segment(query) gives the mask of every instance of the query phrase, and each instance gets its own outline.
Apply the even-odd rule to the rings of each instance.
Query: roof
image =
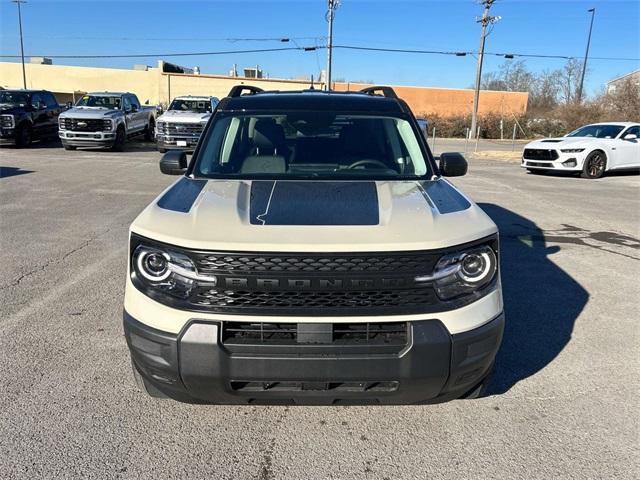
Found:
[[[2,91],[9,92],[21,92],[25,93],[44,92],[48,92],[48,90],[40,89],[24,89],[14,88],[16,89],[8,88],[2,88]]]
[[[409,109],[403,101],[397,99],[357,92],[339,92],[333,91],[329,92],[317,90],[303,90],[301,91],[283,91],[263,92],[235,97],[227,97],[221,101],[218,109],[230,111],[245,110],[267,110],[271,111],[290,110],[337,111],[389,113],[406,113]]]
[[[621,80],[627,77],[629,77],[635,75],[640,75],[640,69],[633,71],[620,76],[615,78],[608,81],[607,80],[607,85]]]
[[[99,96],[97,95],[108,96],[121,96],[127,94],[131,94],[131,92],[110,92],[105,91],[101,92],[89,92],[85,95],[94,95]]]
[[[211,96],[201,95],[182,95],[174,97],[174,100],[179,99],[185,99],[204,100],[209,100],[216,97]]]
[[[587,125],[607,125],[620,126],[627,127],[636,125],[640,125],[639,124],[638,122],[618,122],[612,121],[614,122],[601,122],[589,124]]]

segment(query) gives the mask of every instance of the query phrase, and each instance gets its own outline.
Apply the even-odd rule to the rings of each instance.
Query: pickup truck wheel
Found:
[[[64,149],[70,151],[76,150],[77,148],[76,146],[68,145],[64,145]]]
[[[599,150],[596,150],[588,155],[584,163],[583,170],[581,174],[582,178],[593,179],[597,179],[602,177],[605,171],[607,159],[605,153]]]
[[[21,148],[26,147],[30,145],[32,141],[32,129],[29,124],[23,123],[17,128],[16,135],[16,146]]]
[[[140,390],[148,395],[153,398],[160,399],[164,399],[168,398],[165,394],[160,391],[144,379],[137,369],[132,360],[131,363],[134,379],[137,385]]]
[[[145,131],[145,137],[144,137],[146,141],[150,142],[154,140],[155,132],[155,120],[152,118],[150,118],[147,127]]]
[[[112,151],[120,152],[124,150],[124,146],[126,139],[126,135],[123,127],[119,127],[116,132],[116,136],[114,142],[112,146]]]

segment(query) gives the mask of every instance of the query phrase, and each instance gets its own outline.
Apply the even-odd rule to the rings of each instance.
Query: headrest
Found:
[[[375,133],[371,127],[371,123],[360,120],[352,124],[344,126],[341,130],[339,137],[345,151],[354,154],[378,156],[382,153],[380,143],[380,139],[376,137]]]
[[[253,144],[258,148],[271,149],[283,147],[285,143],[285,139],[284,130],[282,126],[278,124],[272,119],[260,119],[255,123],[253,140]]]

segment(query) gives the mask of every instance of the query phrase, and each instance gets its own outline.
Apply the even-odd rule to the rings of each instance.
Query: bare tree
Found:
[[[562,69],[558,70],[558,77],[560,89],[560,95],[561,99],[564,104],[570,104],[577,100],[577,92],[582,71],[582,66],[578,60],[573,58],[568,60]]]

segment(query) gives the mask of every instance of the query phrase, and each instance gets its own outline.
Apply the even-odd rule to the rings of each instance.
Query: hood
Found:
[[[25,108],[18,105],[6,104],[0,104],[0,114],[19,114],[24,112]]]
[[[184,177],[171,186],[140,214],[131,227],[132,232],[163,242],[189,248],[210,250],[304,252],[393,251],[435,249],[470,242],[497,232],[497,227],[483,211],[443,179],[423,182],[409,181],[292,181],[194,180]]]
[[[110,118],[122,115],[124,113],[120,110],[115,110],[99,107],[74,107],[60,114],[60,117],[65,118],[78,118],[93,119]]]
[[[210,113],[201,113],[188,111],[170,110],[161,115],[156,121],[161,121],[172,122],[170,121],[189,123],[199,123],[206,122],[212,114]]]
[[[588,143],[599,140],[599,139],[591,137],[557,137],[555,138],[547,138],[531,142],[526,145],[525,148],[549,149],[564,148],[570,145],[575,145]]]

